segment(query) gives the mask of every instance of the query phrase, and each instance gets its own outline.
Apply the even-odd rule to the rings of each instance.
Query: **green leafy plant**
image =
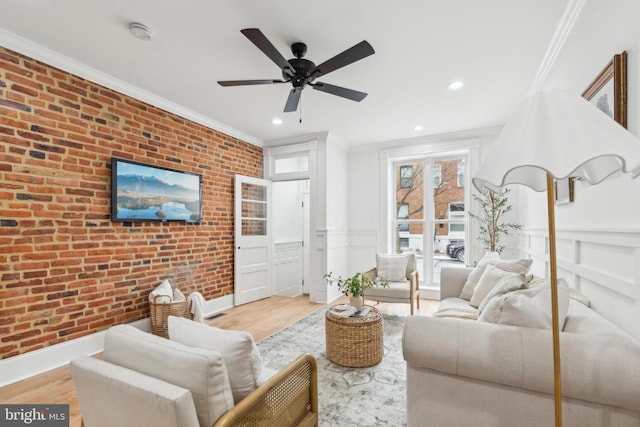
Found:
[[[484,244],[486,248],[493,252],[501,252],[505,247],[499,243],[502,236],[508,235],[510,231],[521,229],[521,225],[516,223],[502,221],[504,215],[512,210],[507,194],[510,190],[508,188],[499,193],[486,189],[478,194],[474,192],[473,197],[480,205],[481,210],[479,214],[468,213],[471,217],[477,219],[480,223],[479,235],[477,239]]]
[[[377,279],[373,280],[370,279],[366,276],[359,272],[353,276],[346,278],[339,276],[335,279],[332,275],[332,271],[323,276],[326,281],[331,285],[336,285],[341,292],[342,293],[347,296],[354,296],[359,297],[363,296],[363,290],[378,285],[384,287],[388,287],[388,283]]]

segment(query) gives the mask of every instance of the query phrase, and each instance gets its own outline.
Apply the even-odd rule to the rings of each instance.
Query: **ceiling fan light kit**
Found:
[[[302,90],[307,86],[319,91],[338,96],[358,102],[362,101],[366,97],[367,93],[354,90],[317,81],[316,79],[338,69],[362,59],[375,53],[374,49],[366,40],[359,43],[319,65],[305,58],[307,50],[307,45],[301,42],[292,43],[291,48],[294,58],[286,60],[260,30],[255,28],[240,30],[243,34],[280,68],[282,73],[282,80],[265,79],[257,80],[237,80],[217,81],[222,86],[235,86],[269,84],[291,83],[292,87],[285,105],[284,112],[293,112],[297,110]]]

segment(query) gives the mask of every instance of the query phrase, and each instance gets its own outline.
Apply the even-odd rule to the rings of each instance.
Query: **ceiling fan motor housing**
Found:
[[[294,76],[290,76],[283,71],[283,79],[288,80],[290,79],[294,87],[298,88],[303,87],[308,83],[312,81],[311,72],[316,66],[313,62],[306,59],[300,58],[293,58],[288,60],[288,62],[294,70]]]

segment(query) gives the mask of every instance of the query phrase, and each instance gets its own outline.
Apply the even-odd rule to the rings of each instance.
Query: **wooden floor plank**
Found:
[[[326,305],[309,302],[308,296],[293,297],[283,297],[275,296],[263,300],[228,309],[211,319],[206,321],[209,325],[232,330],[242,330],[250,332],[256,341],[260,341],[321,308],[326,307]],[[4,404],[70,404],[70,427],[81,427],[81,415],[68,366],[64,366],[4,387],[0,388],[0,401]],[[409,315],[409,304],[401,304],[366,302],[373,305],[384,314]],[[418,315],[431,316],[437,307],[438,301],[422,299]],[[340,299],[334,303],[345,303],[347,299]]]

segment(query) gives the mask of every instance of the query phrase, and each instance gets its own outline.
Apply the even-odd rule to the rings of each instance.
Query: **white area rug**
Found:
[[[384,357],[378,365],[367,368],[346,368],[330,362],[325,355],[325,309],[321,309],[277,333],[257,343],[265,364],[269,369],[279,370],[303,353],[309,353],[315,356],[318,366],[320,427],[337,427],[406,426],[406,367],[402,354],[401,337],[406,318],[400,316],[384,315]]]

